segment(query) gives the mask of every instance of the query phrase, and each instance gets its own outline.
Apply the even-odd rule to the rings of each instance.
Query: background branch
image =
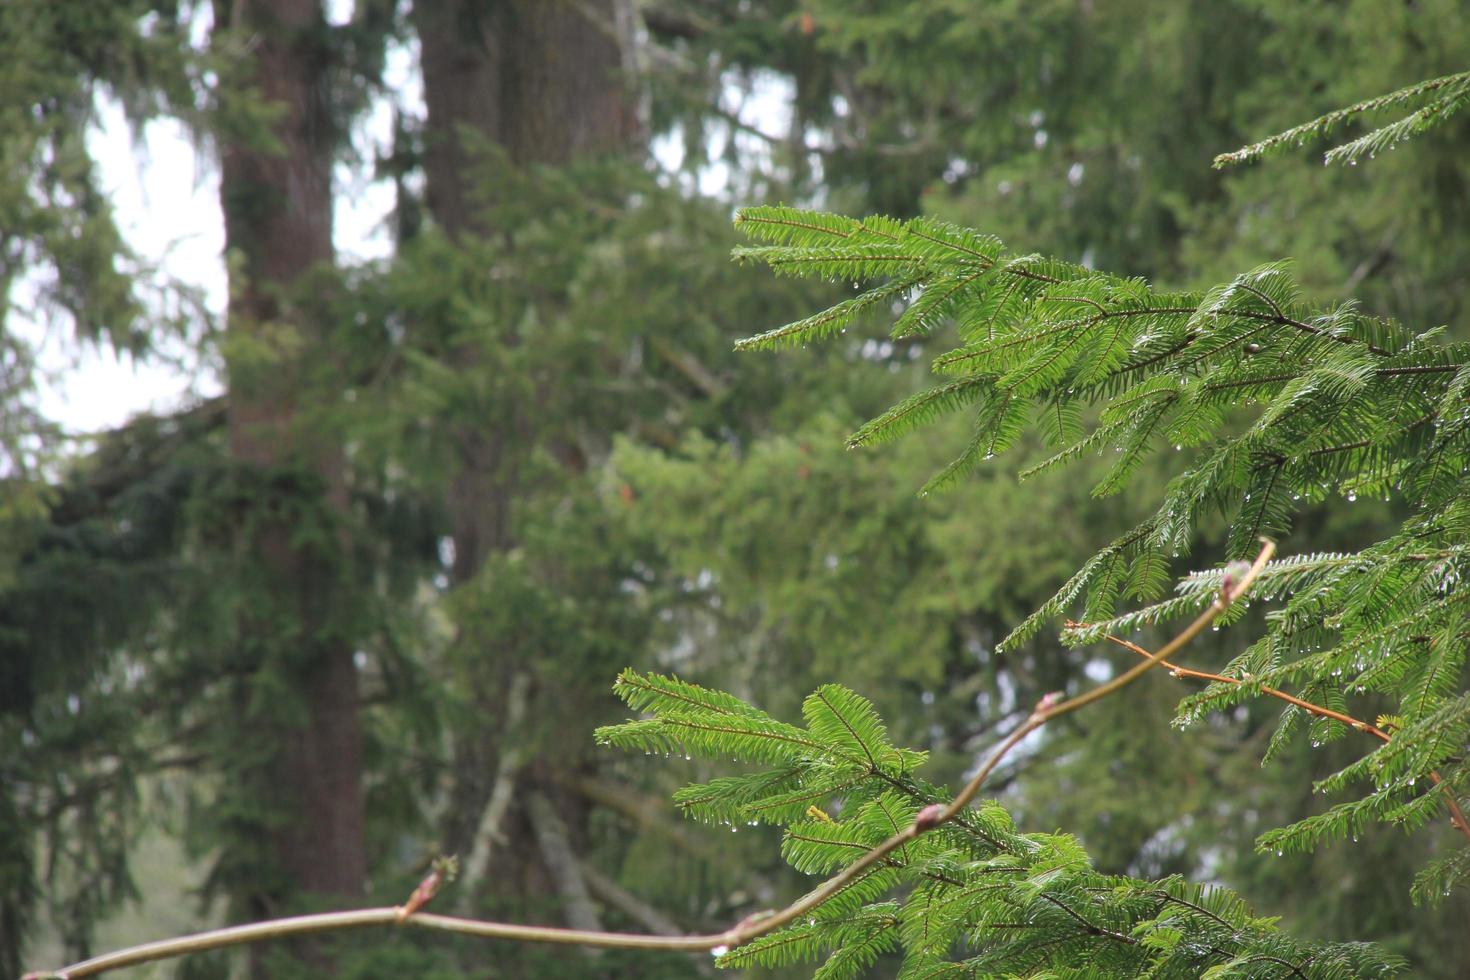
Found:
[[[457,906],[462,912],[467,910],[488,867],[493,848],[506,840],[501,828],[513,798],[516,780],[523,766],[520,748],[513,736],[524,720],[530,689],[530,678],[527,673],[519,672],[512,677],[506,703],[506,718],[501,740],[502,747],[491,792],[477,826],[472,849],[464,863]]]
[[[574,851],[567,828],[555,806],[540,791],[528,792],[527,805],[538,847],[562,900],[567,921],[576,929],[587,931],[601,931],[602,926],[582,875],[581,864]]]

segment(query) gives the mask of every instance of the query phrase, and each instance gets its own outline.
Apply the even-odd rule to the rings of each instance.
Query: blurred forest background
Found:
[[[1463,119],[1364,168],[1323,168],[1315,150],[1231,173],[1211,170],[1211,157],[1329,109],[1470,64],[1464,5],[1450,0],[1341,0],[1335,3],[886,0],[308,0],[9,0],[0,6],[0,400],[0,971],[11,974],[202,926],[323,908],[402,902],[437,853],[458,853],[466,872],[435,908],[517,921],[664,932],[720,928],[803,889],[770,831],[682,822],[668,794],[713,768],[596,749],[591,729],[625,717],[609,686],[623,666],[676,673],[736,692],[787,718],[816,684],[837,680],[872,698],[900,744],[931,751],[930,779],[954,782],[1045,693],[1109,676],[1113,650],[1069,651],[1048,637],[999,658],[991,646],[1101,545],[1147,510],[1174,460],[1160,459],[1129,495],[1091,499],[1085,472],[1018,484],[1008,460],[938,497],[915,496],[964,436],[942,425],[881,451],[847,453],[843,435],[922,383],[924,341],[888,342],[884,327],[783,357],[732,354],[734,339],[800,317],[839,292],[730,265],[732,207],[781,200],[851,213],[932,214],[999,234],[1009,245],[1191,288],[1288,255],[1313,299],[1360,298],[1369,310],[1465,336],[1470,233],[1470,127]],[[1407,836],[1382,829],[1309,855],[1257,855],[1255,834],[1323,806],[1310,781],[1341,766],[1355,746],[1294,747],[1266,769],[1258,761],[1279,709],[1262,703],[1181,736],[1168,723],[1183,686],[1161,675],[1052,727],[990,785],[1026,829],[1075,832],[1106,871],[1225,882],[1305,936],[1382,941],[1427,977],[1470,974],[1469,900],[1414,908],[1408,881],[1448,826]],[[184,123],[218,186],[227,239],[228,316],[160,277],[117,229],[87,135],[105,106],[121,106],[140,133],[155,119]],[[358,933],[338,942],[197,957],[150,975],[312,975],[329,961],[343,978],[710,975],[709,957],[556,950],[417,935]],[[72,432],[38,410],[35,356],[21,323],[42,323],[78,350],[99,348],[212,374],[223,393],[99,433]],[[354,190],[332,175],[344,160],[395,189],[391,256],[368,261],[337,254],[332,213]],[[1284,543],[1286,552],[1354,547],[1398,520],[1387,503],[1314,510]],[[406,51],[424,98],[395,111],[391,152],[364,152],[357,127],[389,99],[384,63]],[[1217,664],[1246,641],[1242,630],[1196,645],[1191,660]]]

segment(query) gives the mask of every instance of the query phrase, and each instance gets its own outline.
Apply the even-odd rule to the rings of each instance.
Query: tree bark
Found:
[[[336,438],[310,426],[307,416],[331,396],[320,391],[321,379],[331,375],[323,327],[290,300],[304,273],[333,260],[331,167],[334,136],[326,95],[325,17],[318,0],[216,0],[216,24],[251,40],[249,83],[276,113],[270,147],[259,140],[221,138],[221,195],[228,249],[234,258],[228,319],[229,443],[233,459],[270,501],[317,507],[330,521],[348,513],[342,450]],[[270,739],[269,760],[247,778],[268,788],[284,817],[268,831],[276,887],[260,886],[239,897],[254,912],[277,914],[284,903],[312,894],[346,900],[362,895],[366,878],[361,732],[353,648],[333,612],[342,606],[344,542],[338,531],[335,546],[301,546],[286,515],[301,511],[252,502],[258,508],[244,526],[237,546],[256,564],[262,603],[239,623],[241,655],[262,669],[285,671],[302,711],[288,720],[279,714],[241,719],[250,737]],[[318,948],[299,950],[315,966],[330,967]]]
[[[428,120],[425,159],[429,208],[437,224],[452,237],[493,232],[478,219],[474,147],[464,144],[465,131],[501,146],[512,164],[563,165],[582,158],[626,149],[640,130],[632,92],[622,0],[425,0],[414,4],[412,14],[420,42]]]
[[[510,166],[564,165],[585,157],[626,151],[640,132],[631,86],[627,0],[416,0],[411,13],[420,43],[428,118],[424,146],[428,206],[437,226],[454,241],[467,242],[499,232],[485,210],[496,191],[478,180],[476,141],[494,144]],[[554,798],[567,845],[575,846],[585,831],[586,804],[573,795],[557,792],[551,771],[572,765],[566,760],[540,760],[536,765],[499,766],[519,734],[507,724],[506,694],[517,687],[528,652],[509,648],[483,651],[488,682],[477,696],[476,715],[487,720],[454,733],[454,772],[443,836],[447,850],[471,855],[484,846],[474,838],[495,793],[493,774],[511,769],[516,782],[509,803],[494,821],[504,839],[496,842],[481,896],[491,909],[521,908],[529,898],[559,898],[564,914],[587,909],[585,893],[565,894],[566,869],[549,866],[530,800]],[[511,507],[524,492],[523,463],[537,438],[532,415],[521,405],[496,406],[503,423],[489,428],[481,420],[457,426],[448,502],[455,550],[451,582],[459,588],[474,580],[491,556],[516,545]],[[473,371],[481,355],[472,343],[455,354],[459,367]],[[520,341],[509,324],[495,342],[513,346]]]

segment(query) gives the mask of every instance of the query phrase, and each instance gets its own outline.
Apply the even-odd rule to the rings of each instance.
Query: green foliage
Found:
[[[1256,143],[1215,158],[1216,167],[1257,160],[1284,149],[1327,138],[1337,129],[1361,116],[1392,108],[1401,108],[1422,102],[1416,109],[1401,118],[1332,148],[1325,154],[1324,163],[1344,162],[1354,166],[1365,153],[1370,159],[1381,151],[1393,149],[1398,143],[1438,126],[1470,102],[1470,71],[1416,83],[1389,94],[1368,99],[1329,113]]]
[[[1355,779],[1372,783],[1368,795],[1261,838],[1261,848],[1277,851],[1359,831],[1371,819],[1416,827],[1443,815],[1446,794],[1470,777],[1461,750],[1469,723],[1460,690],[1463,662],[1461,543],[1470,520],[1463,476],[1470,468],[1470,420],[1461,379],[1470,369],[1470,349],[1359,311],[1354,304],[1328,305],[1307,301],[1284,262],[1262,265],[1205,291],[1168,291],[1059,260],[1006,252],[994,240],[926,219],[856,221],[776,206],[742,210],[736,225],[769,245],[735,251],[737,261],[763,261],[778,272],[869,283],[866,296],[900,282],[910,301],[893,334],[912,332],[926,297],[938,290],[960,343],[933,362],[944,383],[902,402],[857,431],[850,443],[868,445],[978,402],[974,437],[954,467],[962,470],[1007,448],[1030,417],[1053,443],[1056,454],[1022,477],[1112,446],[1116,459],[1093,493],[1121,492],[1140,463],[1163,446],[1198,447],[1192,464],[1171,481],[1155,514],[1102,550],[1006,639],[1015,644],[1079,605],[1086,625],[1066,634],[1080,644],[1195,611],[1219,593],[1222,572],[1194,576],[1182,583],[1177,597],[1119,617],[1116,606],[1124,595],[1156,600],[1165,587],[1167,561],[1191,549],[1199,526],[1214,512],[1228,515],[1227,556],[1247,557],[1261,536],[1283,536],[1303,507],[1330,497],[1403,496],[1418,508],[1395,532],[1356,554],[1282,560],[1269,567],[1260,587],[1266,601],[1283,600],[1266,616],[1267,635],[1227,669],[1240,684],[1217,684],[1184,704],[1181,722],[1259,694],[1261,684],[1298,688],[1340,709],[1348,695],[1377,691],[1394,699],[1407,722],[1387,745],[1317,785],[1333,792]],[[820,316],[742,342],[756,350],[815,337],[807,324]],[[1341,734],[1343,725],[1321,719],[1311,727],[1316,743]],[[1089,434],[1077,431],[1085,410],[1098,419]],[[1299,719],[1288,711],[1282,733]],[[1245,615],[1242,602],[1226,618]]]
[[[782,433],[745,443],[689,437],[672,453],[624,441],[612,456],[616,481],[608,489],[609,505],[642,543],[651,599],[670,612],[658,639],[681,650],[680,670],[694,670],[778,710],[797,709],[793,692],[833,680],[872,692],[901,740],[933,746],[945,773],[962,769],[971,759],[959,742],[974,730],[976,697],[1004,712],[1016,707],[995,676],[1001,670],[1024,691],[1062,687],[1083,666],[1078,654],[1037,643],[1023,658],[997,658],[993,642],[1071,569],[1075,557],[1108,540],[1107,528],[1137,520],[1139,507],[1129,499],[1092,500],[1077,481],[1021,486],[990,469],[980,472],[974,493],[914,497],[914,476],[943,466],[953,451],[946,442],[966,436],[955,416],[926,438],[899,440],[886,455],[847,452],[842,439],[865,406],[874,409],[917,377],[920,365],[900,347],[892,360],[904,369],[887,372],[866,359],[835,377],[867,375],[868,390],[836,388],[831,400],[862,399],[838,416],[831,407]],[[851,356],[862,357],[862,341],[852,341]]]
[[[799,921],[720,955],[721,967],[773,966],[822,960],[816,978],[855,977],[885,955],[901,953],[903,978],[994,975],[1045,976],[1267,977],[1286,972],[1315,977],[1388,976],[1400,970],[1403,962],[1366,943],[1304,943],[1288,937],[1227,889],[1189,884],[1176,877],[1153,881],[1098,873],[1078,840],[1065,834],[1021,834],[1001,806],[988,801],[905,843]],[[644,717],[598,731],[599,742],[621,747],[754,762],[766,766],[689,788],[675,798],[689,815],[731,823],[772,823],[783,827],[782,857],[806,875],[829,876],[910,825],[919,809],[945,796],[913,775],[924,756],[893,747],[869,701],[835,684],[821,687],[804,702],[805,728],[783,723],[737,698],[674,678],[625,670],[614,689]]]

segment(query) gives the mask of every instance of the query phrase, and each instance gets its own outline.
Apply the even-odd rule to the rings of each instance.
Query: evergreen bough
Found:
[[[1115,977],[1362,977],[1394,975],[1404,964],[1369,943],[1307,943],[1282,932],[1228,889],[1191,884],[1177,877],[1151,881],[1098,873],[1077,838],[1065,834],[1021,833],[1000,805],[989,800],[905,843],[819,906],[806,918],[719,955],[721,967],[776,966],[822,960],[814,976],[826,980],[859,976],[883,954],[902,953],[902,980],[982,976]],[[759,764],[753,771],[687,787],[674,797],[687,816],[720,824],[773,824],[783,826],[782,856],[798,871],[825,879],[911,825],[926,806],[948,802],[950,794],[915,775],[926,754],[895,748],[870,702],[840,685],[823,685],[803,702],[804,728],[783,722],[735,698],[674,678],[626,670],[615,690],[645,718],[598,730],[598,741],[623,748]]]
[[[1315,745],[1357,730],[1380,735],[1380,747],[1315,785],[1323,793],[1359,789],[1359,798],[1259,838],[1263,851],[1301,850],[1381,821],[1411,829],[1448,815],[1470,837],[1455,802],[1469,786],[1470,693],[1463,688],[1470,547],[1470,344],[1445,341],[1441,328],[1415,330],[1347,303],[1322,305],[1304,299],[1287,262],[1266,263],[1205,291],[1170,291],[1054,258],[1010,251],[996,238],[932,219],[851,218],[778,206],[743,209],[735,224],[761,245],[736,249],[737,260],[764,263],[781,275],[818,276],[851,284],[858,293],[823,312],[740,342],[744,349],[777,349],[834,336],[871,309],[899,308],[892,338],[929,337],[952,324],[960,341],[932,361],[940,382],[894,406],[852,433],[852,448],[887,442],[950,411],[971,410],[974,432],[958,457],[923,489],[944,488],[1011,446],[1034,423],[1054,452],[1020,474],[1023,480],[1092,453],[1116,458],[1093,493],[1118,494],[1149,455],[1168,447],[1193,450],[1192,463],[1169,483],[1154,514],[1102,549],[1000,645],[1016,644],[1064,614],[1081,615],[1062,635],[1078,646],[1199,612],[1220,593],[1225,567],[1194,573],[1168,595],[1170,560],[1189,553],[1202,520],[1217,512],[1229,517],[1226,559],[1245,558],[1261,535],[1283,536],[1302,509],[1333,497],[1398,497],[1414,509],[1394,532],[1356,553],[1309,554],[1274,561],[1264,571],[1252,599],[1267,606],[1264,634],[1224,668],[1219,680],[1180,704],[1180,727],[1273,689],[1292,689],[1327,712],[1287,706],[1267,757],[1305,727]],[[1470,72],[1425,82],[1333,113],[1217,160],[1217,165],[1251,159],[1325,135],[1365,113],[1422,102],[1413,113],[1333,148],[1326,160],[1353,162],[1439,123],[1470,101]],[[1412,890],[1417,901],[1439,898],[1470,875],[1470,852],[1463,848],[1421,870]],[[1370,693],[1397,702],[1397,713],[1372,726],[1344,714],[1347,701]],[[1228,609],[1222,621],[1239,620],[1250,601]],[[1144,608],[1121,613],[1124,601],[1145,601]]]

